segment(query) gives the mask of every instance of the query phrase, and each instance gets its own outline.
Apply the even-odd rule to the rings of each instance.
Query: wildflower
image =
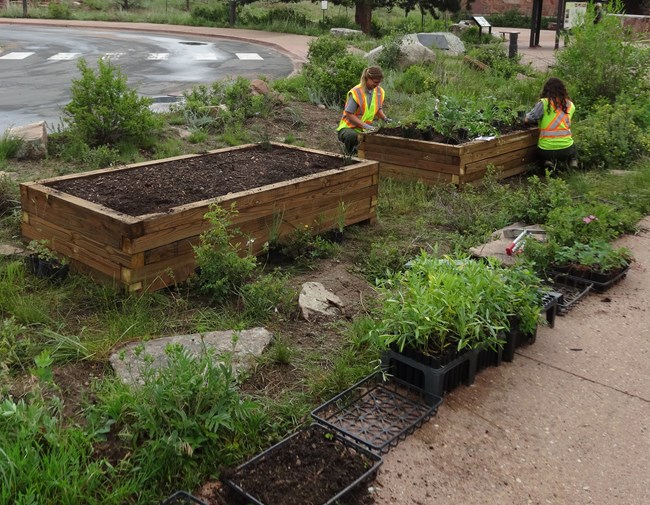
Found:
[[[582,219],[584,223],[588,224],[593,221],[597,221],[598,219],[597,217],[593,215],[588,215],[590,216],[583,217]]]

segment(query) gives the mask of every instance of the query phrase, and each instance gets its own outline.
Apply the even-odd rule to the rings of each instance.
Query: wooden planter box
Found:
[[[427,185],[451,183],[457,184],[479,183],[484,176],[488,165],[495,165],[498,178],[506,178],[525,172],[536,157],[536,149],[539,133],[538,128],[511,133],[486,141],[472,141],[464,144],[456,145],[377,134],[363,135],[358,151],[359,158],[380,161],[380,175],[405,180],[420,180]]]
[[[315,150],[280,144],[273,145],[341,158],[341,168],[172,208],[167,212],[135,216],[130,216],[51,188],[47,184],[65,179],[92,178],[113,170],[131,170],[168,161],[203,156],[213,156],[226,151],[255,147],[251,145],[215,150],[204,154],[184,156],[130,165],[117,169],[105,169],[21,184],[22,232],[24,240],[46,239],[53,250],[69,258],[73,269],[87,273],[101,280],[116,283],[132,291],[159,289],[186,280],[196,267],[193,245],[198,245],[199,235],[209,227],[203,217],[212,202],[228,208],[235,202],[237,213],[232,224],[252,239],[252,252],[259,255],[267,239],[274,219],[283,218],[279,236],[285,236],[300,226],[308,225],[320,231],[334,228],[340,201],[346,205],[345,225],[375,220],[378,185],[378,162],[361,160],[354,165],[344,166],[342,156]]]

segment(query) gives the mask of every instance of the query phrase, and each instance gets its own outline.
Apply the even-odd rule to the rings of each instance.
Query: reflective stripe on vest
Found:
[[[555,111],[554,115],[549,114],[547,110],[548,99],[542,99],[544,106],[544,114],[540,128],[540,137],[543,138],[555,137],[553,138],[570,137],[571,133],[570,127],[571,125],[571,118],[569,113],[574,106],[570,100],[567,114],[561,108]],[[545,127],[543,124],[547,123]]]
[[[571,118],[575,110],[574,104],[568,100],[567,114],[560,109],[556,110],[552,107],[549,113],[548,108],[549,100],[543,97],[542,101],[544,109],[544,114],[539,122],[540,132],[538,144],[539,148],[545,150],[557,150],[570,147],[574,143],[571,130]]]
[[[354,100],[359,106],[355,114],[363,122],[367,124],[371,124],[376,114],[383,104],[385,94],[383,88],[377,86],[372,93],[371,103],[368,105],[367,100],[367,96],[360,84],[352,88],[348,93],[348,97],[352,95]],[[364,131],[360,128],[357,128],[348,120],[344,111],[342,118],[337,128],[338,131],[344,128],[352,128],[359,132]]]

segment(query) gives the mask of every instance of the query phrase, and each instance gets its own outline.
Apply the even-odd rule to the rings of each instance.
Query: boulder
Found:
[[[451,25],[449,28],[450,32],[456,35],[459,35],[470,29],[474,24],[466,20],[462,20],[455,24]]]
[[[444,32],[435,32],[431,33],[421,33],[405,35],[399,42],[400,55],[397,65],[399,69],[403,70],[414,64],[422,64],[435,61],[436,55],[432,48],[450,52],[451,54],[458,55],[464,53],[465,50],[464,45],[458,37],[450,33]],[[371,62],[376,62],[383,50],[383,46],[379,46],[366,54],[365,57]]]
[[[299,306],[304,319],[310,321],[340,317],[343,315],[343,303],[339,297],[326,289],[322,283],[316,282],[305,282],[302,286],[301,292],[299,296]]]
[[[363,35],[363,31],[345,28],[330,28],[330,35],[337,37],[350,38]]]
[[[142,377],[145,370],[150,367],[156,370],[164,369],[167,365],[168,359],[166,349],[168,345],[181,345],[195,357],[200,357],[210,350],[214,351],[216,360],[220,360],[220,355],[231,353],[233,370],[237,373],[251,368],[254,364],[256,359],[270,343],[272,334],[264,328],[259,327],[235,332],[234,330],[208,332],[200,334],[179,335],[154,339],[144,342],[133,342],[120,347],[111,354],[109,360],[117,376],[126,384],[137,385],[144,383]],[[236,335],[236,343],[232,341]]]
[[[16,159],[44,159],[47,155],[47,140],[48,140],[45,121],[39,122],[17,127],[7,129],[7,136],[17,138],[23,140],[16,154]]]

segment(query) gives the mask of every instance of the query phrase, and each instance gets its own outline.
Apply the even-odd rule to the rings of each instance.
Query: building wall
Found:
[[[512,10],[517,10],[522,14],[530,16],[532,13],[533,0],[475,0],[471,5],[471,13],[478,15],[482,14],[487,15],[494,13],[500,13]],[[542,15],[555,17],[557,13],[558,0],[543,0]]]

